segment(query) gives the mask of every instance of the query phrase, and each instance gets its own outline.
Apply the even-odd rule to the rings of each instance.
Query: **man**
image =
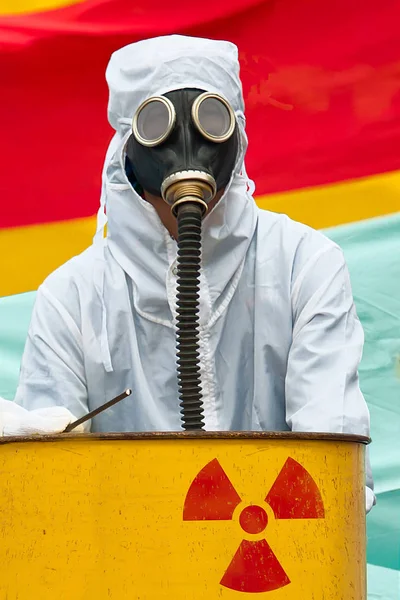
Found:
[[[206,172],[216,183],[216,194],[203,221],[200,293],[200,371],[206,430],[282,430],[351,433],[369,436],[369,412],[359,387],[357,372],[363,349],[363,331],[355,311],[347,268],[340,248],[321,234],[282,215],[259,210],[253,199],[254,186],[245,173],[244,158],[247,142],[237,48],[229,42],[173,36],[134,43],[113,54],[106,73],[110,90],[109,119],[116,132],[105,161],[98,231],[92,246],[54,272],[39,288],[22,364],[16,402],[30,410],[61,404],[78,418],[131,387],[132,396],[91,420],[91,431],[181,430],[176,365],[176,221],[161,193],[167,177],[183,170]],[[230,137],[217,139],[212,130],[223,110],[234,118]],[[210,102],[196,122],[193,107],[203,93],[213,94],[220,105]],[[368,477],[367,510],[373,503],[372,481]],[[107,238],[103,238],[104,206],[107,213]]]

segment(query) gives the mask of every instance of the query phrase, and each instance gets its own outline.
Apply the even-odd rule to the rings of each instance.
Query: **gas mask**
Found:
[[[217,193],[229,183],[237,159],[239,147],[238,129],[234,112],[227,101],[216,94],[190,89],[183,89],[170,92],[164,95],[150,98],[143,102],[134,115],[132,128],[133,132],[127,143],[126,154],[134,177],[143,189],[156,196],[161,196],[171,207],[175,215],[180,201],[189,194],[201,204],[203,215],[207,210],[207,205]]]
[[[127,165],[142,188],[153,195],[162,197],[170,206],[178,225],[177,292],[177,317],[176,321],[178,381],[183,428],[187,430],[200,430],[204,428],[202,395],[201,391],[198,328],[202,230],[202,219],[207,210],[209,202],[229,183],[236,163],[239,147],[239,134],[234,112],[228,102],[216,94],[189,89],[183,89],[147,99],[138,109],[133,117],[132,134],[127,142],[126,151]]]

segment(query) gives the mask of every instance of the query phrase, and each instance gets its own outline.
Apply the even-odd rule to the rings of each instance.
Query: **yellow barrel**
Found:
[[[365,532],[364,449],[367,438],[345,435],[276,433],[155,433],[147,434],[101,434],[7,439],[0,442],[0,600],[187,600],[240,599],[252,594],[271,600],[365,600]]]

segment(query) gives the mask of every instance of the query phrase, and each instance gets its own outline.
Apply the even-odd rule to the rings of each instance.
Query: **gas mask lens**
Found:
[[[229,104],[222,98],[215,94],[205,93],[197,97],[192,106],[192,119],[197,128],[204,137],[209,140],[218,143],[226,142],[231,136],[235,129],[235,116],[233,111]]]
[[[174,127],[176,116],[174,107],[170,100],[162,96],[151,98],[145,101],[138,109],[133,120],[132,126],[133,134],[137,141],[144,146],[151,147],[159,145],[167,138]]]
[[[168,98],[163,96],[148,98],[138,109],[133,119],[132,130],[135,138],[142,146],[153,147],[159,145],[167,139],[176,124],[176,114],[174,106]],[[235,115],[229,103],[217,94],[205,92],[201,94],[194,100],[191,110],[192,120],[196,128],[207,140],[217,143],[226,142],[231,136],[235,129]]]

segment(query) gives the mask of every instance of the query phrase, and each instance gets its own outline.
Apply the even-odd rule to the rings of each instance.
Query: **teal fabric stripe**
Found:
[[[7,399],[13,399],[17,385],[21,358],[23,351],[33,305],[36,293],[33,292],[0,298],[0,397]]]
[[[371,413],[371,432],[373,443],[370,448],[377,498],[377,505],[368,517],[368,562],[372,565],[400,571],[400,213],[390,216],[330,229],[325,233],[342,247],[349,267],[357,310],[365,331],[365,345],[360,371],[360,383]],[[393,593],[400,600],[400,585]],[[372,570],[370,578],[381,571]],[[392,598],[388,591],[387,599]]]
[[[387,569],[373,565],[368,565],[368,600],[399,600],[400,596],[400,571],[396,570]]]

